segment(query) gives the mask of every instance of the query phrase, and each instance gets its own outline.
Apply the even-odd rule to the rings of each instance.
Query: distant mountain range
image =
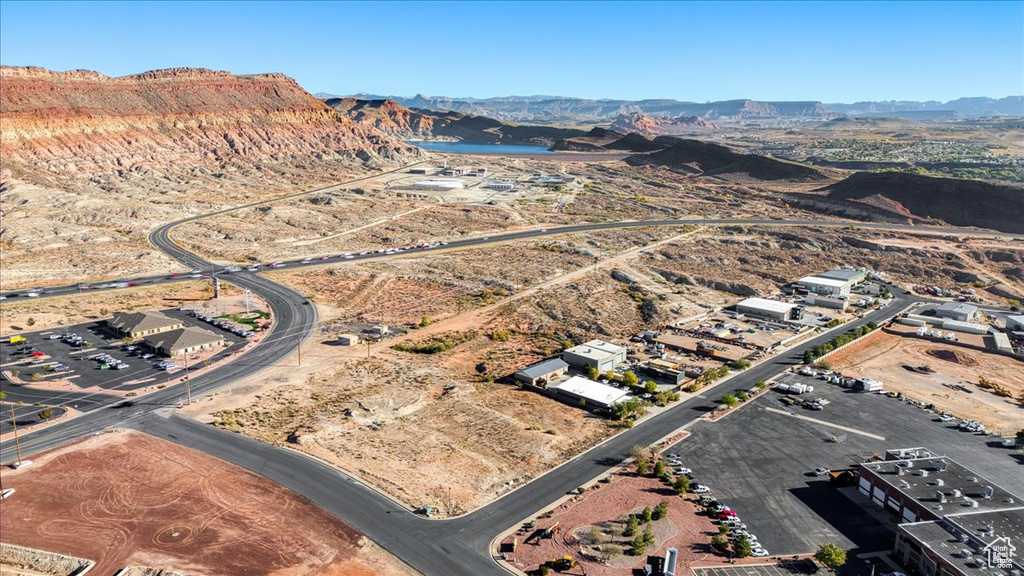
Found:
[[[504,121],[541,124],[562,123],[610,122],[622,115],[641,113],[656,116],[692,116],[714,121],[732,121],[765,119],[820,120],[843,116],[901,116],[918,120],[992,116],[1024,116],[1024,96],[1012,96],[1000,99],[984,98],[962,98],[946,102],[888,101],[826,104],[814,101],[772,102],[745,99],[699,103],[666,99],[636,100],[589,99],[548,96],[514,96],[478,99],[473,98],[431,97],[419,95],[412,97],[376,95],[361,93],[350,97],[365,100],[392,100],[406,107],[434,110],[447,110],[489,117]],[[341,97],[318,92],[317,97],[324,99]]]

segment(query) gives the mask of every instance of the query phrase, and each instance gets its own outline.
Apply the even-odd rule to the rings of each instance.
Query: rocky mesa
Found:
[[[699,116],[681,116],[677,117],[663,116],[655,116],[639,112],[635,112],[627,114],[621,114],[611,123],[610,130],[626,133],[638,133],[657,136],[664,135],[676,135],[692,133],[708,130],[717,129],[717,125]]]
[[[166,69],[113,79],[92,71],[55,72],[39,68],[4,67],[0,69],[0,112],[3,121],[2,146],[5,166],[11,164],[53,173],[88,175],[141,169],[175,172],[183,167],[232,165],[241,166],[290,161],[297,158],[383,160],[417,152],[371,128],[356,124],[336,113],[300,87],[292,78],[279,74],[236,76],[227,72],[188,68]]]

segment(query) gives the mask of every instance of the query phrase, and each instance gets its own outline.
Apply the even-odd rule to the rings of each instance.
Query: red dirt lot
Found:
[[[128,565],[172,570],[184,573],[230,575],[404,576],[416,573],[344,523],[302,497],[262,477],[202,453],[139,433],[126,431],[95,436],[33,458],[33,465],[15,471],[3,469],[3,486],[17,491],[0,503],[0,531],[4,542],[97,561],[91,573],[107,576]]]

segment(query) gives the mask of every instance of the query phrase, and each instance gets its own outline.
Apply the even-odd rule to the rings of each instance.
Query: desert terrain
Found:
[[[834,369],[854,377],[870,377],[882,381],[887,389],[901,392],[909,398],[934,405],[937,410],[950,413],[962,419],[972,419],[983,423],[988,430],[998,435],[1011,436],[1019,430],[1024,419],[1024,364],[1021,360],[940,342],[880,332],[857,342],[829,357],[829,361]],[[1010,392],[1010,397],[1002,397],[978,386],[981,378],[1004,386]],[[907,368],[928,367],[930,373],[921,373]]]
[[[32,467],[3,471],[5,488],[15,488],[15,495],[0,502],[0,522],[5,542],[95,561],[94,574],[111,574],[127,565],[168,570],[181,574],[370,575],[395,576],[415,573],[350,527],[299,496],[255,474],[187,448],[135,432],[101,434],[36,456]]]

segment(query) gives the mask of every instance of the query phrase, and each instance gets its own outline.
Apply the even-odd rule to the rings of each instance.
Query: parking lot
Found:
[[[813,574],[819,571],[818,566],[812,561],[801,560],[801,561],[786,562],[758,565],[741,565],[701,568],[694,568],[695,576],[795,576]]]
[[[44,404],[60,405],[62,397],[49,382],[60,379],[68,384],[61,389],[68,401],[79,399],[79,390],[98,389],[131,392],[175,382],[182,378],[184,362],[179,358],[171,361],[178,367],[165,370],[158,364],[168,359],[152,352],[142,342],[133,344],[134,349],[126,349],[122,339],[107,328],[103,320],[61,328],[59,331],[45,331],[22,334],[26,341],[16,344],[0,343],[0,364],[5,372],[17,371],[19,379],[37,388],[45,388],[50,397]],[[186,323],[215,332],[224,338],[228,345],[218,350],[207,362],[214,362],[232,354],[248,340],[244,337],[196,318],[185,310],[163,310],[166,315],[183,319]],[[41,401],[37,394],[33,395],[25,388],[4,382],[4,390],[12,401],[18,401],[23,394],[25,403]],[[80,340],[70,338],[71,333],[77,335]]]
[[[795,376],[791,378],[815,385],[815,390],[806,396],[828,400],[822,411],[786,406],[779,399],[787,395],[771,390],[740,409],[714,422],[702,421],[692,425],[690,437],[665,451],[680,455],[684,466],[692,468],[696,480],[711,487],[713,496],[733,509],[772,556],[813,552],[823,542],[834,542],[857,553],[891,548],[892,538],[887,517],[876,518],[853,489],[836,489],[826,480],[814,476],[815,467],[838,469],[852,466],[892,448],[921,446],[950,457],[1015,493],[1024,494],[1024,457],[1018,452],[994,446],[993,439],[957,430],[956,422],[940,423],[936,414],[884,395],[852,392],[816,379]]]

